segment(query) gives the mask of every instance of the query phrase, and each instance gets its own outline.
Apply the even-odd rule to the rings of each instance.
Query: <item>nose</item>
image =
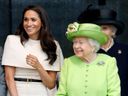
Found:
[[[31,26],[32,24],[31,20],[27,20],[29,21],[26,21],[27,26]]]

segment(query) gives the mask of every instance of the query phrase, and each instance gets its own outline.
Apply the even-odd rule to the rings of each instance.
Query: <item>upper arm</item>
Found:
[[[117,65],[116,60],[117,59],[114,58],[110,59],[110,60],[107,73],[108,73],[107,76],[108,76],[107,81],[108,79],[108,96],[120,96],[120,79],[119,78]]]
[[[68,80],[67,76],[68,72],[67,74],[68,70],[67,68],[68,60],[66,58],[65,60],[60,73],[60,78],[58,91],[56,96],[66,96],[67,94],[67,78]]]

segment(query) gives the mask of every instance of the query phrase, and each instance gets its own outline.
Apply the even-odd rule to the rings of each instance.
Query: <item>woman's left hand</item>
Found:
[[[33,55],[29,54],[28,56],[27,54],[26,60],[27,64],[37,69],[40,65],[40,62],[39,62],[37,57]]]

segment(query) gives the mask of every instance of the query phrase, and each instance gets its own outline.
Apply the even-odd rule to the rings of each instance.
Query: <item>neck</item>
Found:
[[[109,48],[112,44],[113,40],[114,39],[110,38],[107,43],[100,47],[104,49],[105,49]]]
[[[91,54],[90,54],[84,58],[83,59],[86,63],[90,63],[96,59],[97,55],[97,53],[93,53]]]

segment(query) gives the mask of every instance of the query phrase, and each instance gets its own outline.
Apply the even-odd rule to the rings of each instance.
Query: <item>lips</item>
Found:
[[[74,52],[78,54],[84,51],[80,50],[74,50]]]
[[[25,28],[27,32],[32,32],[34,28],[30,27],[29,28]]]

